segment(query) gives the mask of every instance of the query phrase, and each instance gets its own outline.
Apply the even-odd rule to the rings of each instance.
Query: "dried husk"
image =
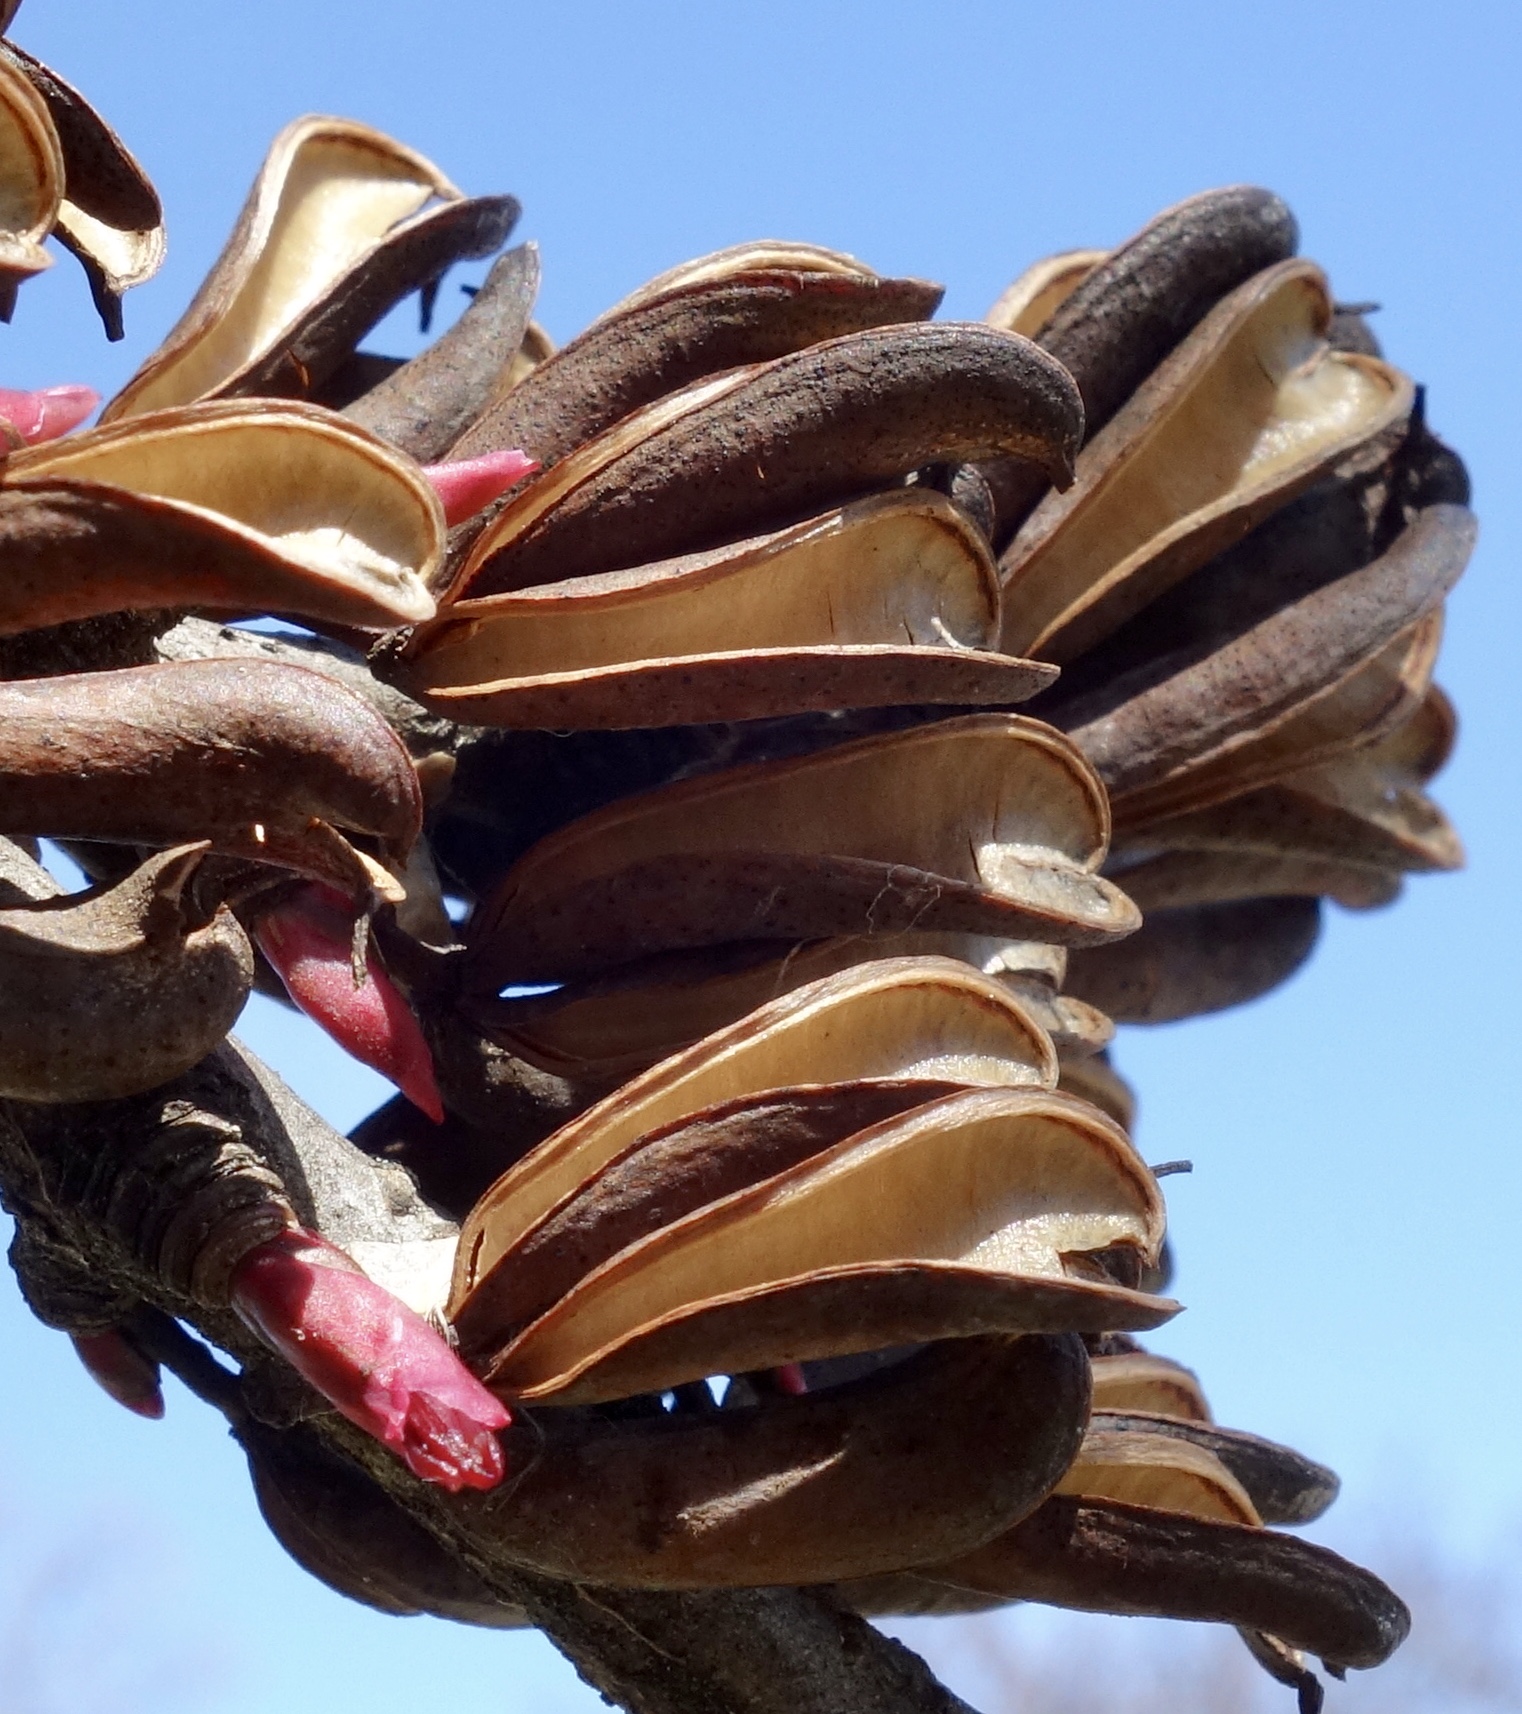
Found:
[[[1275,897],[1157,911],[1148,916],[1139,932],[1117,946],[1075,950],[1070,957],[1067,990],[1121,1023],[1163,1023],[1224,1009],[1253,1000],[1289,978],[1309,957],[1320,931],[1321,913],[1317,898]]]
[[[127,290],[153,276],[162,263],[167,246],[161,202],[149,178],[115,132],[85,98],[49,68],[11,42],[0,42],[0,58],[27,78],[46,105],[58,137],[64,176],[64,192],[54,224],[55,236],[80,260],[108,338],[123,338],[121,299]]]
[[[209,845],[204,843],[175,848],[150,859],[120,882],[85,894],[0,907],[0,1096],[38,1102],[112,1100],[142,1093],[190,1069],[221,1041],[240,1013],[252,983],[253,950],[233,915],[224,907],[200,908],[188,891]]]
[[[483,900],[469,926],[466,982],[474,994],[495,994],[508,982],[567,980],[662,950],[745,940],[818,938],[845,933],[941,930],[1084,945],[1133,931],[1138,916],[1124,895],[1096,874],[1109,838],[1104,794],[1076,751],[1054,732],[1017,715],[975,715],[866,739],[803,757],[736,768],[626,798],[551,835],[530,850]]]
[[[551,1210],[637,1139],[696,1112],[770,1089],[883,1079],[998,1086],[1053,1086],[1058,1071],[1050,1043],[1024,1009],[995,983],[962,964],[938,957],[859,962],[781,996],[636,1078],[564,1126],[496,1182],[472,1212],[462,1238],[453,1294],[457,1300],[480,1285],[500,1257]]]
[[[434,604],[428,588],[442,553],[443,521],[438,499],[418,468],[376,438],[327,411],[300,404],[254,401],[205,403],[143,416],[11,455],[0,475],[0,517],[9,568],[0,614],[0,632],[13,632],[128,608],[193,605],[226,611],[286,613],[314,623],[383,628],[431,616]]]
[[[524,1330],[494,1353],[468,1299],[453,1305],[463,1341],[504,1396],[592,1403],[702,1377],[931,1339],[997,1332],[1054,1332],[1157,1325],[1177,1310],[1170,1302],[1117,1284],[1093,1255],[1129,1251],[1140,1265],[1155,1258],[1164,1230],[1161,1194],[1118,1127],[1078,1101],[1040,1090],[980,1089],[949,1095],[860,1131],[814,1156],[676,1220],[598,1266]]]
[[[268,384],[272,376],[253,381],[260,364],[296,351],[307,373],[302,390],[347,354],[359,336],[407,292],[425,284],[461,255],[488,253],[502,243],[517,214],[512,198],[479,199],[473,204],[427,159],[369,126],[341,119],[310,115],[285,127],[273,142],[229,240],[184,316],[102,414],[107,421]],[[419,214],[434,199],[447,206]]]
[[[1030,338],[1037,338],[1056,311],[1108,256],[1109,252],[1095,249],[1076,249],[1055,254],[1030,266],[1008,286],[983,318],[989,325]]]
[[[623,418],[527,487],[472,543],[452,592],[477,596],[649,563],[750,536],[889,485],[926,464],[999,455],[1027,457],[1064,485],[1081,430],[1081,406],[1066,371],[1029,342],[976,324],[940,323],[878,328],[830,339],[787,356],[695,383]]]
[[[1061,1057],[1099,1051],[1114,1032],[1108,1018],[1058,992],[1066,964],[1066,950],[1047,943],[1006,941],[970,935],[911,933],[900,935],[860,936],[780,946],[768,943],[654,957],[548,995],[514,997],[473,1003],[469,1015],[498,1042],[539,1067],[581,1080],[616,1083],[726,1026],[781,995],[870,959],[929,956],[954,958],[995,979],[1041,1024]]]
[[[1147,1413],[1209,1423],[1214,1420],[1197,1375],[1177,1362],[1143,1351],[1093,1357],[1093,1410],[1114,1413]]]
[[[1138,620],[1131,665],[1117,659],[1108,680],[1051,709],[1049,715],[1081,745],[1115,798],[1146,804],[1143,793],[1155,793],[1158,805],[1177,782],[1187,787],[1190,774],[1213,767],[1231,796],[1253,784],[1232,768],[1235,753],[1263,741],[1329,697],[1368,664],[1435,612],[1464,569],[1474,541],[1474,517],[1463,507],[1442,504],[1422,509],[1385,552],[1366,563],[1347,564],[1339,543],[1324,564],[1313,564],[1307,588],[1295,575],[1302,561],[1290,555],[1279,580],[1260,579],[1255,597],[1251,577],[1262,557],[1255,539],[1181,587],[1164,605],[1169,623],[1148,614]],[[1195,628],[1181,602],[1185,597],[1200,620]],[[1278,541],[1272,523],[1264,543]],[[1375,711],[1399,705],[1376,701]],[[1302,515],[1314,531],[1313,512]]]
[[[60,141],[46,106],[28,79],[13,63],[0,59],[0,320],[9,321],[19,283],[51,266],[51,258],[41,245],[56,223],[64,192],[64,165]]]
[[[1017,703],[1053,681],[1056,670],[992,653],[998,634],[998,582],[982,536],[950,501],[929,490],[911,489],[862,500],[781,532],[655,565],[454,603],[437,622],[416,631],[395,680],[425,706],[454,719],[480,725],[586,729],[648,727],[894,704]]]
[[[1063,1473],[1080,1440],[1088,1393],[1087,1368],[1077,1339],[963,1339],[934,1346],[904,1363],[826,1392],[710,1414],[612,1422],[555,1411],[532,1413],[504,1437],[510,1466],[524,1472],[495,1493],[459,1502],[520,1561],[558,1577],[621,1587],[700,1588],[809,1584],[885,1570],[943,1552],[947,1541],[982,1542],[1010,1519],[1027,1514]]]
[[[1088,1102],[1112,1119],[1129,1133],[1134,1129],[1137,1106],[1135,1094],[1131,1086],[1114,1068],[1107,1051],[1064,1060],[1060,1066],[1058,1090]]]
[[[943,288],[922,281],[885,279],[853,258],[809,246],[757,244],[716,253],[657,279],[605,313],[583,333],[545,359],[482,414],[453,447],[452,458],[467,458],[506,448],[525,448],[548,469],[581,444],[639,408],[718,372],[775,359],[832,338],[878,326],[927,320],[939,304]]]
[[[1379,866],[1306,855],[1265,851],[1191,849],[1171,852],[1113,871],[1144,915],[1158,911],[1268,897],[1327,897],[1351,911],[1386,906],[1398,896],[1402,886],[1401,875]]]
[[[293,868],[362,893],[385,873],[353,849],[342,835],[367,836],[390,861],[401,863],[421,828],[422,801],[413,764],[386,722],[355,694],[320,674],[270,661],[208,660],[0,683],[0,832],[163,845],[206,839],[217,852]]]
[[[1044,500],[1000,560],[1006,593],[1004,647],[1064,663],[1080,654],[1292,498],[1328,469],[1404,421],[1415,402],[1410,380],[1378,359],[1330,350],[1325,337],[1332,311],[1325,276],[1313,264],[1291,260],[1266,271],[1223,300],[1083,449],[1071,490]]]
[[[520,349],[539,285],[540,267],[537,245],[527,242],[498,259],[458,320],[423,352],[399,366],[345,407],[344,415],[424,464],[439,460],[490,399],[499,367]]]

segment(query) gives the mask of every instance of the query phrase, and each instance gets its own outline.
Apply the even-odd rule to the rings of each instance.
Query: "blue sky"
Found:
[[[106,346],[70,259],[24,291],[13,328],[0,331],[0,383],[86,380],[111,392],[169,326],[220,246],[270,136],[295,114],[316,109],[370,120],[425,151],[466,189],[515,191],[546,265],[539,316],[561,340],[646,277],[692,254],[768,234],[853,250],[877,267],[946,281],[948,315],[978,316],[1024,263],[1057,248],[1118,242],[1161,206],[1213,184],[1252,179],[1285,194],[1340,297],[1383,304],[1376,324],[1391,357],[1429,386],[1431,421],[1470,461],[1482,523],[1481,550],[1454,601],[1440,674],[1464,720],[1458,757],[1438,787],[1471,852],[1464,876],[1415,882],[1396,908],[1360,918],[1335,912],[1312,967],[1265,1002],[1218,1019],[1124,1036],[1118,1058],[1142,1093],[1141,1146],[1148,1158],[1193,1157],[1194,1177],[1168,1181],[1185,1314],[1155,1342],[1198,1366],[1223,1420],[1290,1440],[1342,1470],[1347,1500],[1318,1533],[1335,1546],[1369,1517],[1422,1500],[1455,1543],[1476,1548],[1522,1519],[1521,1372],[1508,1358],[1519,1304],[1512,1214],[1522,1203],[1517,1130],[1506,1081],[1518,994],[1518,913],[1509,893],[1518,784],[1519,489],[1511,408],[1522,388],[1515,319],[1522,244],[1516,207],[1522,39],[1500,4],[1203,5],[899,3],[559,4],[536,11],[477,0],[217,6],[162,0],[149,9],[27,0],[14,34],[92,96],[139,154],[166,198],[171,256],[160,278],[128,299],[126,343]],[[340,1705],[388,1714],[456,1694],[543,1713],[599,1706],[540,1642],[373,1618],[306,1581],[261,1534],[231,1444],[204,1411],[176,1392],[166,1424],[139,1425],[92,1390],[60,1339],[28,1322],[8,1278],[0,1286],[0,1582],[91,1540],[130,1562],[119,1600],[141,1620],[139,1648],[173,1662],[195,1641],[183,1696],[160,1675],[153,1705],[230,1713]],[[343,1125],[374,1104],[379,1084],[314,1048],[306,1029],[264,1008],[244,1033]],[[103,1673],[110,1653],[97,1645],[68,1670]],[[383,344],[416,345],[404,315]]]

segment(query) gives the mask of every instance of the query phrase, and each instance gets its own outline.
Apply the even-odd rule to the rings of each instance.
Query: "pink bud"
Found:
[[[437,1124],[445,1118],[430,1053],[415,1015],[384,969],[367,952],[364,982],[356,987],[351,960],[356,910],[340,893],[320,883],[310,882],[261,915],[253,928],[256,940],[296,1006],[315,1021],[350,1054],[394,1082],[404,1095]]]
[[[114,1400],[139,1416],[156,1421],[164,1416],[164,1405],[158,1364],[138,1350],[120,1329],[110,1329],[96,1334],[70,1336],[74,1347],[88,1373]]]
[[[233,1275],[231,1302],[244,1321],[351,1421],[397,1453],[417,1476],[457,1493],[461,1488],[490,1489],[501,1480],[506,1466],[496,1432],[511,1423],[510,1412],[465,1367],[443,1338],[422,1318],[365,1275],[345,1253],[316,1235],[296,1228],[258,1248],[243,1259]]]
[[[63,384],[32,391],[0,390],[0,418],[9,423],[25,443],[34,444],[62,436],[83,422],[101,403],[101,395],[91,388],[75,384]]]
[[[471,517],[523,478],[539,469],[539,462],[523,451],[514,449],[486,454],[476,458],[425,466],[424,471],[443,503],[446,522],[451,527]]]
[[[776,1367],[771,1371],[774,1382],[779,1392],[788,1396],[803,1396],[809,1391],[805,1373],[800,1363],[790,1362]]]

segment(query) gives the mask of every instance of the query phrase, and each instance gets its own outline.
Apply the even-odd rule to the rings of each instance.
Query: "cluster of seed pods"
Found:
[[[1238,186],[1179,204],[1114,252],[1076,251],[1030,268],[979,324],[933,321],[941,290],[812,245],[764,241],[696,260],[647,284],[558,351],[531,320],[539,263],[531,243],[502,255],[456,325],[408,363],[358,348],[390,306],[508,238],[514,199],[464,196],[428,161],[362,124],[308,117],[276,139],[225,250],[183,319],[87,432],[81,389],[0,397],[13,445],[1,476],[0,693],[0,1093],[12,1114],[146,1100],[166,1156],[108,1147],[87,1185],[45,1168],[47,1119],[30,1118],[41,1191],[6,1186],[25,1238],[44,1201],[96,1216],[187,1302],[235,1314],[338,1412],[394,1450],[513,1562],[581,1583],[660,1589],[830,1584],[863,1614],[964,1611],[1016,1600],[1229,1622],[1308,1708],[1321,1696],[1306,1656],[1335,1671],[1378,1664],[1405,1634],[1405,1609],[1373,1576],[1274,1526],[1319,1516],[1336,1480],[1292,1451],[1213,1425],[1194,1378],[1134,1343],[1168,1319],[1163,1193],[1130,1139],[1131,1097],[1103,1053],[1116,1023],[1168,1020],[1244,1001],[1286,977],[1311,950],[1324,897],[1357,909],[1391,900],[1407,872],[1455,867],[1459,844],[1424,788],[1452,744],[1453,714],[1431,680],[1443,605],[1474,539],[1462,465],[1426,428],[1420,396],[1297,248],[1295,221],[1272,193]],[[75,92],[4,41],[1,264],[12,295],[54,230],[84,260],[107,318],[163,250],[156,198],[124,148]],[[332,1156],[385,1207],[326,1219],[284,1163],[185,1116],[209,1072],[265,1087],[225,1036],[254,982],[285,994],[402,1091]],[[270,1526],[315,1574],[375,1605],[502,1625],[521,1621],[394,1502],[300,1426],[238,1421]],[[147,1415],[162,1409],[151,1351],[100,1305],[61,1320],[108,1391]],[[37,837],[62,841],[98,884],[63,896],[27,855]],[[290,621],[283,639],[238,630],[245,614]]]

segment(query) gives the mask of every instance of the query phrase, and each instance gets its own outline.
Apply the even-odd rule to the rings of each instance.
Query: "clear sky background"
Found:
[[[1515,1362],[1522,1171],[1514,1106],[1518,745],[1518,346],[1520,38],[1513,10],[1496,3],[1172,4],[771,0],[771,4],[566,0],[535,10],[494,0],[263,0],[258,6],[27,0],[13,34],[93,98],[142,159],[167,203],[171,255],[160,277],[128,298],[126,343],[106,346],[72,260],[23,290],[14,326],[0,332],[0,385],[83,380],[111,393],[169,327],[220,247],[270,137],[293,115],[318,110],[371,121],[426,152],[468,191],[513,190],[546,266],[539,317],[559,341],[653,273],[698,253],[760,235],[814,240],[949,286],[944,314],[977,318],[1026,262],[1059,248],[1118,243],[1162,206],[1209,185],[1255,180],[1283,193],[1342,299],[1378,301],[1386,353],[1430,387],[1430,420],[1469,460],[1483,526],[1479,554],[1453,602],[1440,676],[1462,711],[1462,745],[1438,788],[1471,852],[1465,875],[1415,881],[1397,907],[1361,917],[1335,912],[1310,969],[1262,1003],[1210,1020],[1122,1037],[1118,1063],[1141,1089],[1140,1147],[1149,1159],[1192,1156],[1195,1176],[1167,1181],[1186,1313],[1153,1342],[1199,1368],[1221,1420],[1290,1441],[1342,1471],[1346,1498],[1316,1533],[1331,1544],[1367,1543],[1369,1519],[1429,1515],[1457,1553],[1481,1554],[1522,1523],[1522,1368]],[[79,1372],[64,1340],[29,1320],[7,1274],[0,1287],[0,1615],[0,1673],[31,1655],[61,1709],[229,1714],[464,1705],[550,1714],[600,1705],[541,1641],[371,1616],[306,1580],[261,1530],[236,1451],[209,1413],[175,1390],[166,1423],[142,1425],[112,1405]],[[308,1029],[265,1005],[245,1020],[244,1035],[340,1126],[376,1104],[382,1086],[317,1045]],[[56,1706],[13,1675],[0,1712]],[[418,343],[406,311],[377,343],[405,353]]]

